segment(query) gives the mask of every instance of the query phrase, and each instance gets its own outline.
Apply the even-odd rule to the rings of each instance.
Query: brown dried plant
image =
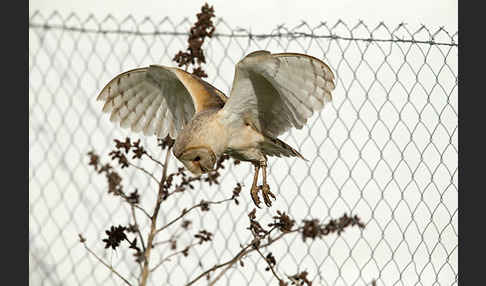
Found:
[[[181,214],[161,227],[157,225],[157,220],[162,203],[174,194],[194,189],[193,182],[200,182],[218,185],[220,176],[219,169],[224,168],[223,162],[229,158],[226,156],[220,159],[214,171],[204,176],[188,176],[184,168],[178,168],[174,173],[168,173],[168,164],[173,140],[168,137],[160,140],[158,145],[166,152],[164,163],[160,162],[147,152],[144,147],[140,144],[140,140],[132,142],[131,138],[126,138],[125,141],[114,139],[115,147],[109,154],[110,159],[122,169],[131,167],[146,174],[157,183],[158,187],[157,199],[151,215],[140,203],[140,195],[137,189],[128,194],[124,189],[122,176],[118,172],[115,167],[108,163],[102,164],[99,156],[94,151],[88,152],[89,163],[97,173],[105,175],[107,183],[107,193],[112,195],[121,197],[131,208],[132,222],[125,226],[120,225],[111,227],[105,231],[106,237],[102,240],[106,248],[117,249],[124,243],[134,251],[133,255],[140,268],[139,285],[146,285],[148,276],[163,263],[167,261],[172,257],[180,254],[186,256],[192,247],[211,241],[213,234],[203,229],[194,235],[194,242],[179,251],[174,252],[164,258],[154,267],[149,267],[152,248],[162,242],[155,242],[156,236],[176,223],[180,221],[192,211],[196,209],[203,211],[208,211],[211,205],[234,201],[239,194],[234,192],[230,197],[221,201],[202,201],[188,209],[181,210]],[[149,159],[162,168],[162,178],[157,178],[149,171],[132,161],[142,159]],[[150,222],[150,231],[145,235],[141,233],[136,214],[136,210],[141,211]],[[170,242],[172,251],[177,249],[177,236],[171,236]],[[108,268],[122,279],[126,284],[133,285],[124,278],[111,267]],[[181,227],[187,230],[191,222],[183,219]],[[94,254],[85,244],[86,239],[80,234],[80,240],[90,252]],[[131,160],[126,156],[132,153]],[[174,178],[178,178],[177,183]],[[98,260],[103,261],[98,256]]]
[[[159,141],[159,146],[167,151],[164,163],[157,160],[144,149],[139,140],[134,142],[130,138],[126,138],[124,142],[115,139],[115,149],[109,153],[111,159],[121,168],[133,167],[149,176],[158,183],[158,196],[152,215],[140,203],[140,195],[137,189],[128,194],[124,190],[122,177],[110,163],[102,164],[99,156],[92,151],[88,153],[89,163],[97,173],[105,175],[107,183],[107,193],[121,198],[131,207],[132,222],[125,225],[111,226],[106,232],[106,237],[102,240],[106,248],[117,249],[124,243],[128,248],[133,250],[134,260],[140,267],[139,285],[146,285],[148,276],[164,263],[174,256],[181,255],[185,257],[189,256],[191,248],[212,241],[214,234],[203,229],[193,235],[194,241],[178,251],[178,234],[170,234],[170,240],[155,242],[156,236],[164,231],[168,231],[170,226],[180,221],[179,227],[187,231],[192,222],[185,217],[194,210],[210,211],[210,206],[234,202],[237,206],[242,185],[238,182],[228,198],[220,201],[207,201],[203,200],[189,208],[182,209],[180,215],[162,226],[157,226],[157,217],[162,203],[175,194],[189,191],[194,189],[193,182],[206,183],[210,185],[219,185],[220,170],[224,168],[224,163],[229,157],[222,157],[213,172],[203,176],[189,176],[183,167],[169,174],[167,169],[170,152],[173,143],[168,137]],[[213,285],[230,269],[238,263],[244,267],[244,258],[254,251],[262,257],[266,264],[264,270],[269,271],[276,277],[281,285],[304,285],[311,286],[312,282],[307,277],[308,273],[303,271],[293,275],[286,275],[285,279],[278,273],[276,256],[270,251],[265,256],[263,251],[287,235],[298,234],[302,236],[304,242],[308,239],[322,239],[326,236],[335,233],[339,236],[348,227],[357,226],[364,229],[364,225],[358,216],[349,216],[345,214],[338,219],[332,219],[323,224],[319,219],[304,220],[299,224],[286,213],[277,210],[272,222],[265,226],[257,220],[255,208],[248,215],[249,221],[247,229],[251,232],[253,238],[244,245],[240,246],[241,250],[232,258],[226,262],[220,263],[204,271],[186,285],[191,285],[203,278],[210,280],[209,285]],[[152,249],[160,243],[170,243],[172,253],[163,258],[154,266],[150,268],[150,254]],[[132,162],[132,160],[150,159],[162,168],[162,177],[158,180],[152,173]],[[150,230],[148,234],[141,233],[136,214],[136,209],[142,212],[150,222]],[[128,285],[132,285],[130,282],[100,258],[85,245],[86,240],[80,233],[80,240],[88,250],[92,254]],[[211,275],[219,270],[218,274],[211,281]],[[131,159],[126,158],[128,154],[132,154]]]
[[[190,29],[188,40],[188,48],[184,51],[179,51],[172,60],[178,63],[179,67],[185,66],[186,72],[190,65],[193,65],[192,74],[196,75],[201,78],[206,78],[207,76],[206,72],[202,69],[201,64],[206,63],[204,51],[202,48],[206,37],[211,38],[215,30],[212,19],[215,15],[214,12],[214,8],[206,3],[201,9],[201,12],[197,14],[197,21]]]
[[[188,232],[192,223],[186,216],[195,210],[210,211],[212,206],[231,203],[240,204],[238,199],[243,186],[238,182],[227,199],[219,201],[201,201],[188,208],[183,208],[178,216],[160,227],[158,219],[162,204],[176,194],[183,193],[194,189],[196,181],[210,186],[219,185],[220,172],[224,167],[224,162],[230,158],[226,155],[219,159],[214,170],[204,176],[193,176],[188,174],[183,167],[169,174],[168,165],[174,140],[168,137],[158,140],[158,146],[166,152],[163,162],[159,161],[144,148],[139,140],[134,141],[129,138],[122,140],[114,139],[114,149],[108,154],[112,163],[101,163],[99,155],[92,151],[88,152],[89,164],[99,174],[105,176],[107,183],[107,193],[122,199],[130,207],[131,221],[126,225],[110,226],[105,232],[105,236],[101,241],[108,249],[117,250],[124,245],[133,251],[134,260],[139,266],[140,273],[136,285],[147,286],[148,277],[163,264],[176,256],[190,257],[190,249],[212,241],[214,234],[204,229],[199,229],[192,236],[194,241],[179,249],[178,240],[181,233]],[[245,244],[237,246],[241,248],[234,257],[224,262],[216,264],[199,274],[186,285],[192,285],[201,279],[206,278],[209,285],[215,285],[224,274],[235,265],[245,266],[244,259],[255,251],[265,262],[264,270],[271,273],[279,281],[279,285],[313,285],[306,270],[292,275],[279,275],[277,258],[273,252],[263,253],[272,245],[288,235],[300,234],[304,242],[308,239],[320,239],[332,233],[341,234],[347,227],[354,226],[365,228],[359,217],[344,215],[340,218],[324,224],[317,219],[304,220],[300,225],[285,212],[277,211],[271,224],[264,226],[256,219],[256,208],[248,214],[249,222],[247,229],[252,233],[252,239]],[[197,15],[197,21],[190,30],[187,51],[179,51],[174,58],[180,67],[185,66],[186,70],[192,65],[192,73],[200,77],[208,77],[201,66],[206,60],[202,47],[206,37],[212,37],[215,30],[213,25],[214,9],[206,3]],[[117,171],[116,164],[120,169],[133,168],[143,173],[157,184],[157,198],[151,212],[147,211],[148,207],[141,205],[139,189],[128,192],[123,187],[123,176]],[[135,285],[88,247],[84,236],[79,233],[79,240],[90,254],[94,257],[127,285]],[[155,246],[166,243],[170,246],[170,253],[151,266],[151,253]],[[162,169],[160,178],[134,162],[138,160],[150,160]],[[149,223],[149,231],[144,234],[140,227],[137,214],[142,214]],[[170,238],[163,241],[156,241],[157,236],[164,232]],[[169,232],[177,222],[180,228],[173,233]],[[240,163],[236,159],[234,164]]]

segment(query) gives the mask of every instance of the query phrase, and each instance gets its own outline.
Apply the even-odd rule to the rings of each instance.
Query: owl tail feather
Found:
[[[261,143],[261,148],[266,155],[271,156],[277,156],[279,157],[283,156],[288,157],[298,157],[306,161],[309,161],[303,157],[299,152],[281,140],[278,139],[265,136],[265,140]]]

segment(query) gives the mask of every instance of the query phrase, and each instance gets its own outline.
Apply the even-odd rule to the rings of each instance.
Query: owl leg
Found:
[[[276,199],[275,195],[271,192],[270,193],[270,188],[268,184],[267,183],[267,174],[266,169],[267,165],[265,160],[261,165],[262,169],[263,177],[262,194],[263,194],[264,201],[267,207],[271,207],[272,203],[270,199],[270,196],[274,198],[272,199]]]
[[[258,196],[258,193],[259,189],[257,185],[258,175],[259,175],[260,165],[256,164],[254,166],[255,168],[255,172],[253,180],[253,183],[250,191],[251,197],[255,205],[260,208],[259,203],[260,205],[260,200]]]

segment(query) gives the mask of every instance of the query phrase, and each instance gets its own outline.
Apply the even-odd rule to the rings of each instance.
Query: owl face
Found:
[[[206,147],[193,147],[191,148],[187,148],[177,157],[184,165],[190,172],[196,175],[200,175],[208,172],[214,169],[214,166],[216,162],[216,157],[214,153],[210,148]]]

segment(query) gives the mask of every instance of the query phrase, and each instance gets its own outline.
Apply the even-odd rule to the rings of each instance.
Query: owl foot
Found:
[[[259,188],[257,185],[259,170],[260,170],[260,166],[256,164],[255,165],[255,172],[253,181],[252,186],[250,191],[251,197],[255,205],[259,208],[260,208],[259,203],[260,205],[260,200],[258,196]]]
[[[262,195],[264,199],[264,201],[267,207],[271,207],[272,203],[270,199],[271,196],[274,199],[276,199],[275,195],[270,191],[270,188],[268,184],[264,184],[263,186],[260,186],[262,191]]]
[[[272,203],[270,197],[274,199],[276,199],[275,195],[271,192],[270,193],[270,188],[268,184],[267,185],[266,161],[263,161],[259,163],[261,164],[254,164],[255,168],[255,172],[253,181],[252,186],[250,191],[251,197],[255,205],[259,208],[261,208],[260,206],[259,191],[263,192],[262,193],[262,196],[267,207],[271,207]],[[259,186],[257,186],[258,176],[260,168],[262,168],[263,172],[263,185]]]
[[[251,197],[255,205],[259,208],[261,208],[260,205],[260,200],[258,194],[260,188],[256,186],[253,186],[250,191]]]

